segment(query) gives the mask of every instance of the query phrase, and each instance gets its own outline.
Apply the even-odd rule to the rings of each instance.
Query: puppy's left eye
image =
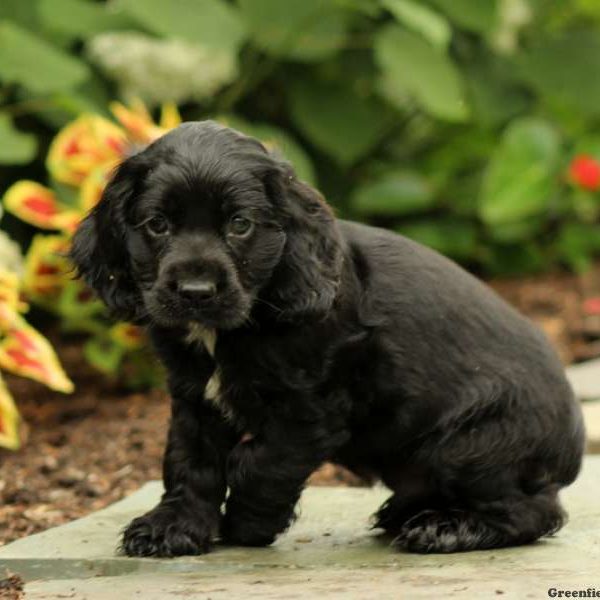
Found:
[[[240,237],[247,237],[252,231],[254,227],[254,223],[248,219],[241,216],[234,216],[229,222],[227,229],[228,234]]]

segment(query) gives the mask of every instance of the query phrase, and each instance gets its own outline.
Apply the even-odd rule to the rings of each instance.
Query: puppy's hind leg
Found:
[[[396,537],[393,544],[404,550],[421,553],[444,553],[487,549],[527,544],[558,531],[567,519],[558,499],[559,489],[573,481],[579,468],[581,451],[580,430],[574,427],[571,440],[564,436],[560,445],[551,435],[543,440],[512,436],[516,427],[496,417],[464,431],[451,431],[452,435],[432,436],[413,459],[419,466],[414,472],[423,472],[422,478],[408,477],[408,486],[403,484],[407,474],[401,470],[397,479],[387,484],[397,492],[377,513],[377,525]]]
[[[394,544],[404,550],[421,553],[445,553],[488,549],[527,544],[558,531],[567,519],[558,499],[558,490],[574,478],[573,469],[565,469],[559,466],[555,455],[550,454],[544,444],[540,445],[513,442],[508,434],[503,437],[498,434],[509,429],[499,419],[479,424],[477,429],[457,433],[449,438],[431,439],[432,444],[422,450],[426,453],[432,473],[431,479],[437,491],[436,503],[423,504],[420,510],[405,520],[397,532]]]
[[[541,537],[553,534],[561,528],[566,517],[557,499],[557,489],[550,488],[531,497],[524,494],[508,497],[474,507],[462,508],[458,505],[453,507],[423,510],[407,520],[401,528],[393,543],[397,547],[411,552],[422,553],[447,553],[488,549],[528,544]]]
[[[580,468],[584,437],[578,409],[565,388],[543,389],[540,384],[534,389],[503,390],[502,395],[489,395],[492,399],[481,409],[458,412],[424,439],[414,458],[429,468],[430,477],[442,501],[435,507],[423,506],[420,512],[407,519],[399,530],[395,540],[396,546],[409,551],[422,553],[437,552],[443,553],[487,549],[528,544],[558,531],[566,521],[566,515],[558,501],[559,490],[574,480]],[[547,393],[544,403],[537,397],[543,392]]]
[[[383,482],[396,492],[390,496],[373,516],[373,528],[383,529],[388,535],[397,536],[404,526],[406,522],[424,510],[431,510],[440,508],[445,505],[426,475],[426,470],[416,465],[412,465],[392,470],[388,469],[381,474]]]

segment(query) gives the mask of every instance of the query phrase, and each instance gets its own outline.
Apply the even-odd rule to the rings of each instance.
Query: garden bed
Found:
[[[66,369],[76,383],[76,393],[70,396],[54,393],[31,381],[7,376],[7,380],[29,429],[24,448],[14,453],[0,450],[0,544],[74,519],[101,508],[131,493],[148,480],[160,478],[162,455],[169,413],[168,398],[162,390],[145,393],[128,392],[91,369],[82,359],[80,343],[61,339],[57,341],[57,351]],[[600,355],[600,318],[595,312],[594,300],[599,290],[600,268],[584,277],[558,274],[523,279],[492,282],[493,287],[512,303],[544,328],[559,351],[565,363]],[[358,480],[343,471],[327,465],[310,482],[314,484],[359,484]]]

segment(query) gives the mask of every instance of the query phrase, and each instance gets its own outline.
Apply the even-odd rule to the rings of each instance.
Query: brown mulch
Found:
[[[27,426],[27,438],[23,448],[15,453],[0,450],[0,544],[61,524],[99,509],[133,492],[148,480],[160,478],[162,456],[169,413],[168,400],[164,392],[136,393],[127,392],[94,371],[83,361],[79,342],[61,340],[58,344],[58,352],[65,367],[76,383],[76,393],[70,397],[54,393],[28,380],[6,376]],[[569,363],[600,355],[600,315],[585,313],[585,301],[600,296],[600,263],[594,272],[583,277],[558,273],[525,279],[494,281],[490,284],[503,296],[543,328],[557,348],[564,362]],[[361,482],[343,470],[327,465],[310,480],[313,485],[355,485]]]
[[[535,322],[543,329],[557,350],[564,364],[579,362],[600,356],[600,262],[594,268],[584,275],[575,275],[561,272],[515,279],[495,280],[488,282],[502,297]]]
[[[0,578],[0,600],[20,600],[25,597],[24,594],[24,580],[18,575],[7,572],[5,577]]]
[[[160,478],[161,459],[168,418],[168,400],[163,392],[129,393],[101,377],[82,361],[79,344],[62,344],[58,349],[64,364],[76,384],[76,393],[68,396],[52,392],[28,380],[7,376],[8,383],[15,397],[27,428],[25,445],[17,452],[0,451],[0,544],[77,518],[126,496],[148,480]]]

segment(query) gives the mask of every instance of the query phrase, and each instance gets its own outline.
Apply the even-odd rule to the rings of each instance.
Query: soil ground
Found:
[[[28,380],[6,376],[27,427],[27,438],[23,448],[15,453],[0,450],[0,544],[61,524],[99,509],[128,495],[148,480],[160,478],[161,461],[169,413],[168,399],[164,391],[132,394],[95,372],[82,359],[80,342],[62,339],[56,341],[58,354],[77,387],[74,395],[64,397]],[[600,356],[600,306],[600,264],[597,269],[583,277],[558,273],[526,279],[494,281],[490,284],[504,297],[543,328],[558,350],[565,364]],[[360,481],[342,470],[326,464],[311,480],[312,485],[359,485]]]

